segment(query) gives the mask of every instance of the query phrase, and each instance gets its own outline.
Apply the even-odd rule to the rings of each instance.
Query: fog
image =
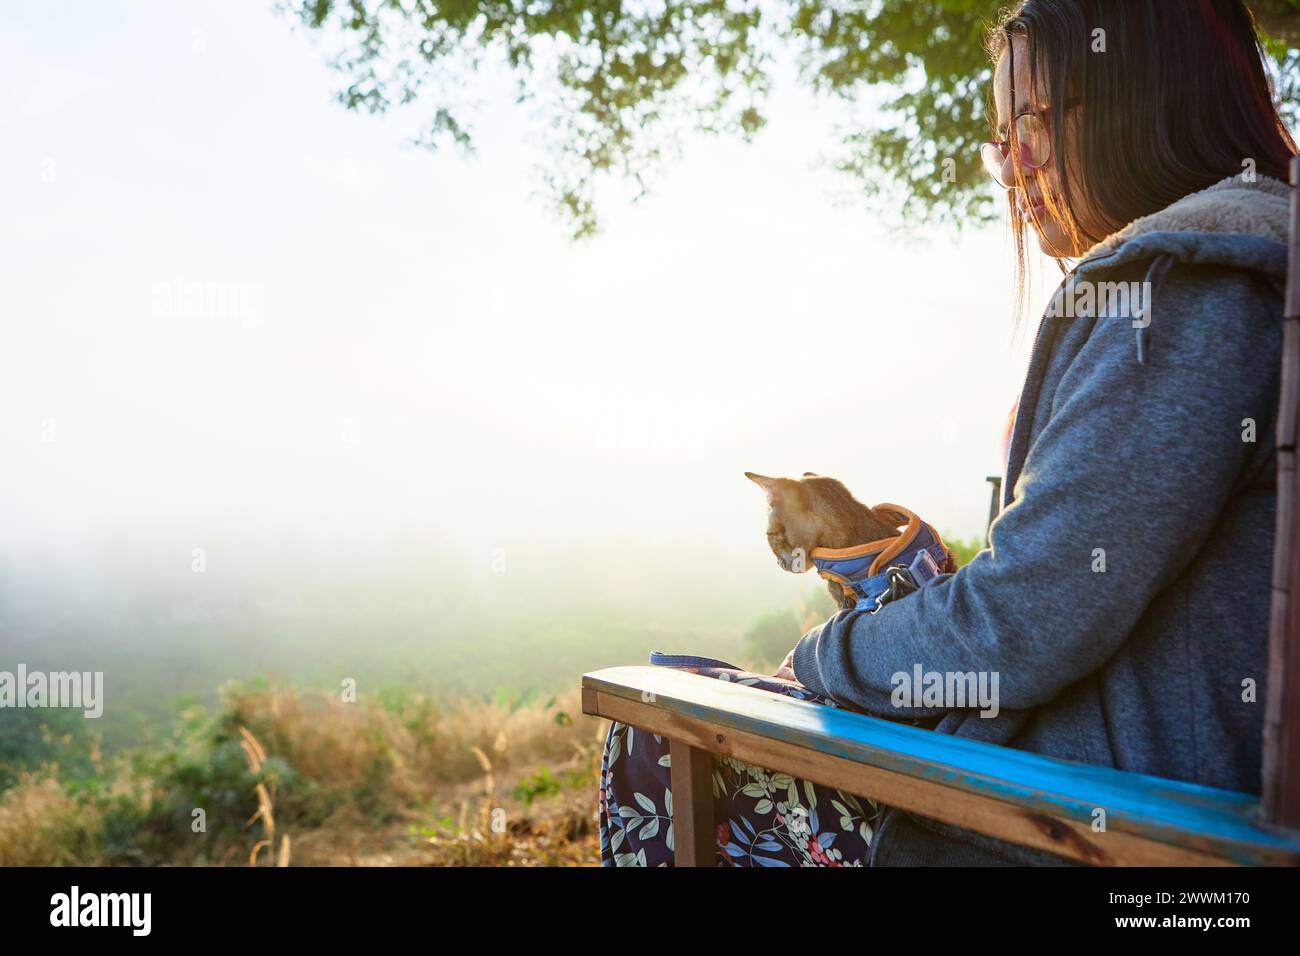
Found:
[[[690,621],[727,633],[815,584],[784,576],[765,549],[763,497],[741,472],[835,474],[866,502],[898,501],[959,537],[982,535],[1002,424],[1014,395],[1025,344],[1010,331],[1011,260],[1002,229],[928,228],[901,242],[894,225],[841,198],[847,186],[817,161],[830,143],[831,109],[786,83],[755,145],[695,138],[641,202],[613,183],[601,195],[602,234],[576,244],[536,195],[539,152],[528,143],[526,115],[510,109],[506,77],[483,74],[478,158],[409,149],[405,122],[349,114],[330,99],[336,83],[319,49],[261,2],[206,5],[202,12],[146,2],[42,5],[7,12],[0,49],[7,91],[0,162],[3,356],[0,360],[0,660],[68,646],[114,648],[149,639],[180,663],[201,633],[206,655],[191,685],[311,656],[311,627],[327,624],[356,667],[377,643],[410,648],[471,639],[478,622],[505,614],[518,641],[564,643],[557,616],[595,608],[626,630],[662,607],[665,642],[686,650]],[[396,643],[374,609],[420,608]],[[296,644],[299,657],[263,660],[278,639]]]

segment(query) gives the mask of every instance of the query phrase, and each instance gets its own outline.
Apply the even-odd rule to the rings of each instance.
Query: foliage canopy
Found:
[[[546,192],[580,237],[592,233],[597,225],[593,188],[601,176],[614,175],[647,187],[655,171],[676,155],[683,133],[698,131],[752,138],[765,124],[765,108],[778,58],[792,57],[802,82],[818,93],[856,103],[874,89],[883,105],[874,124],[841,130],[837,169],[852,176],[867,198],[900,198],[901,213],[916,221],[980,222],[993,214],[993,194],[977,158],[977,144],[989,135],[984,102],[991,71],[981,41],[1003,3],[991,0],[459,0],[282,0],[299,22],[342,42],[333,64],[345,81],[338,97],[350,109],[374,113],[415,104],[430,115],[417,142],[431,148],[447,143],[473,149],[472,106],[468,99],[475,71],[489,60],[505,65],[514,77],[519,101],[532,103],[547,146]],[[1300,91],[1300,0],[1251,0],[1278,71],[1278,93],[1294,121]]]

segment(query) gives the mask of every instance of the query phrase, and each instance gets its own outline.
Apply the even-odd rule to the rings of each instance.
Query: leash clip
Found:
[[[920,588],[908,567],[900,564],[888,567],[885,572],[888,585],[885,591],[876,597],[874,613],[886,604],[915,592]]]
[[[879,610],[884,605],[930,585],[941,577],[939,566],[928,550],[921,550],[909,565],[896,564],[885,569],[885,573],[888,587],[875,600],[875,607],[872,613]]]

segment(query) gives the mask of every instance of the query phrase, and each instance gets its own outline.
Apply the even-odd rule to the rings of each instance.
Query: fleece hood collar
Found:
[[[1076,276],[1100,268],[1110,268],[1147,259],[1167,257],[1177,262],[1254,269],[1270,278],[1280,287],[1285,282],[1291,186],[1270,177],[1258,176],[1250,183],[1235,175],[1201,191],[1193,193],[1152,214],[1136,220],[1090,249],[1073,270]]]

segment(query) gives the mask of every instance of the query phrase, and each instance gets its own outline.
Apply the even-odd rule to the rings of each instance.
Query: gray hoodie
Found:
[[[1258,793],[1275,505],[1274,438],[1279,393],[1282,293],[1285,280],[1289,187],[1267,177],[1248,183],[1235,176],[1134,222],[1090,251],[1064,280],[1039,328],[1011,436],[1002,511],[992,525],[990,546],[953,576],[876,612],[842,611],[801,640],[794,654],[794,672],[804,685],[886,717],[933,717],[937,730],[1056,757],[1240,791]],[[1046,862],[1057,859],[890,809],[875,835],[872,864]],[[1000,713],[990,719],[969,708],[894,705],[895,675],[917,667],[941,673],[997,673]]]

